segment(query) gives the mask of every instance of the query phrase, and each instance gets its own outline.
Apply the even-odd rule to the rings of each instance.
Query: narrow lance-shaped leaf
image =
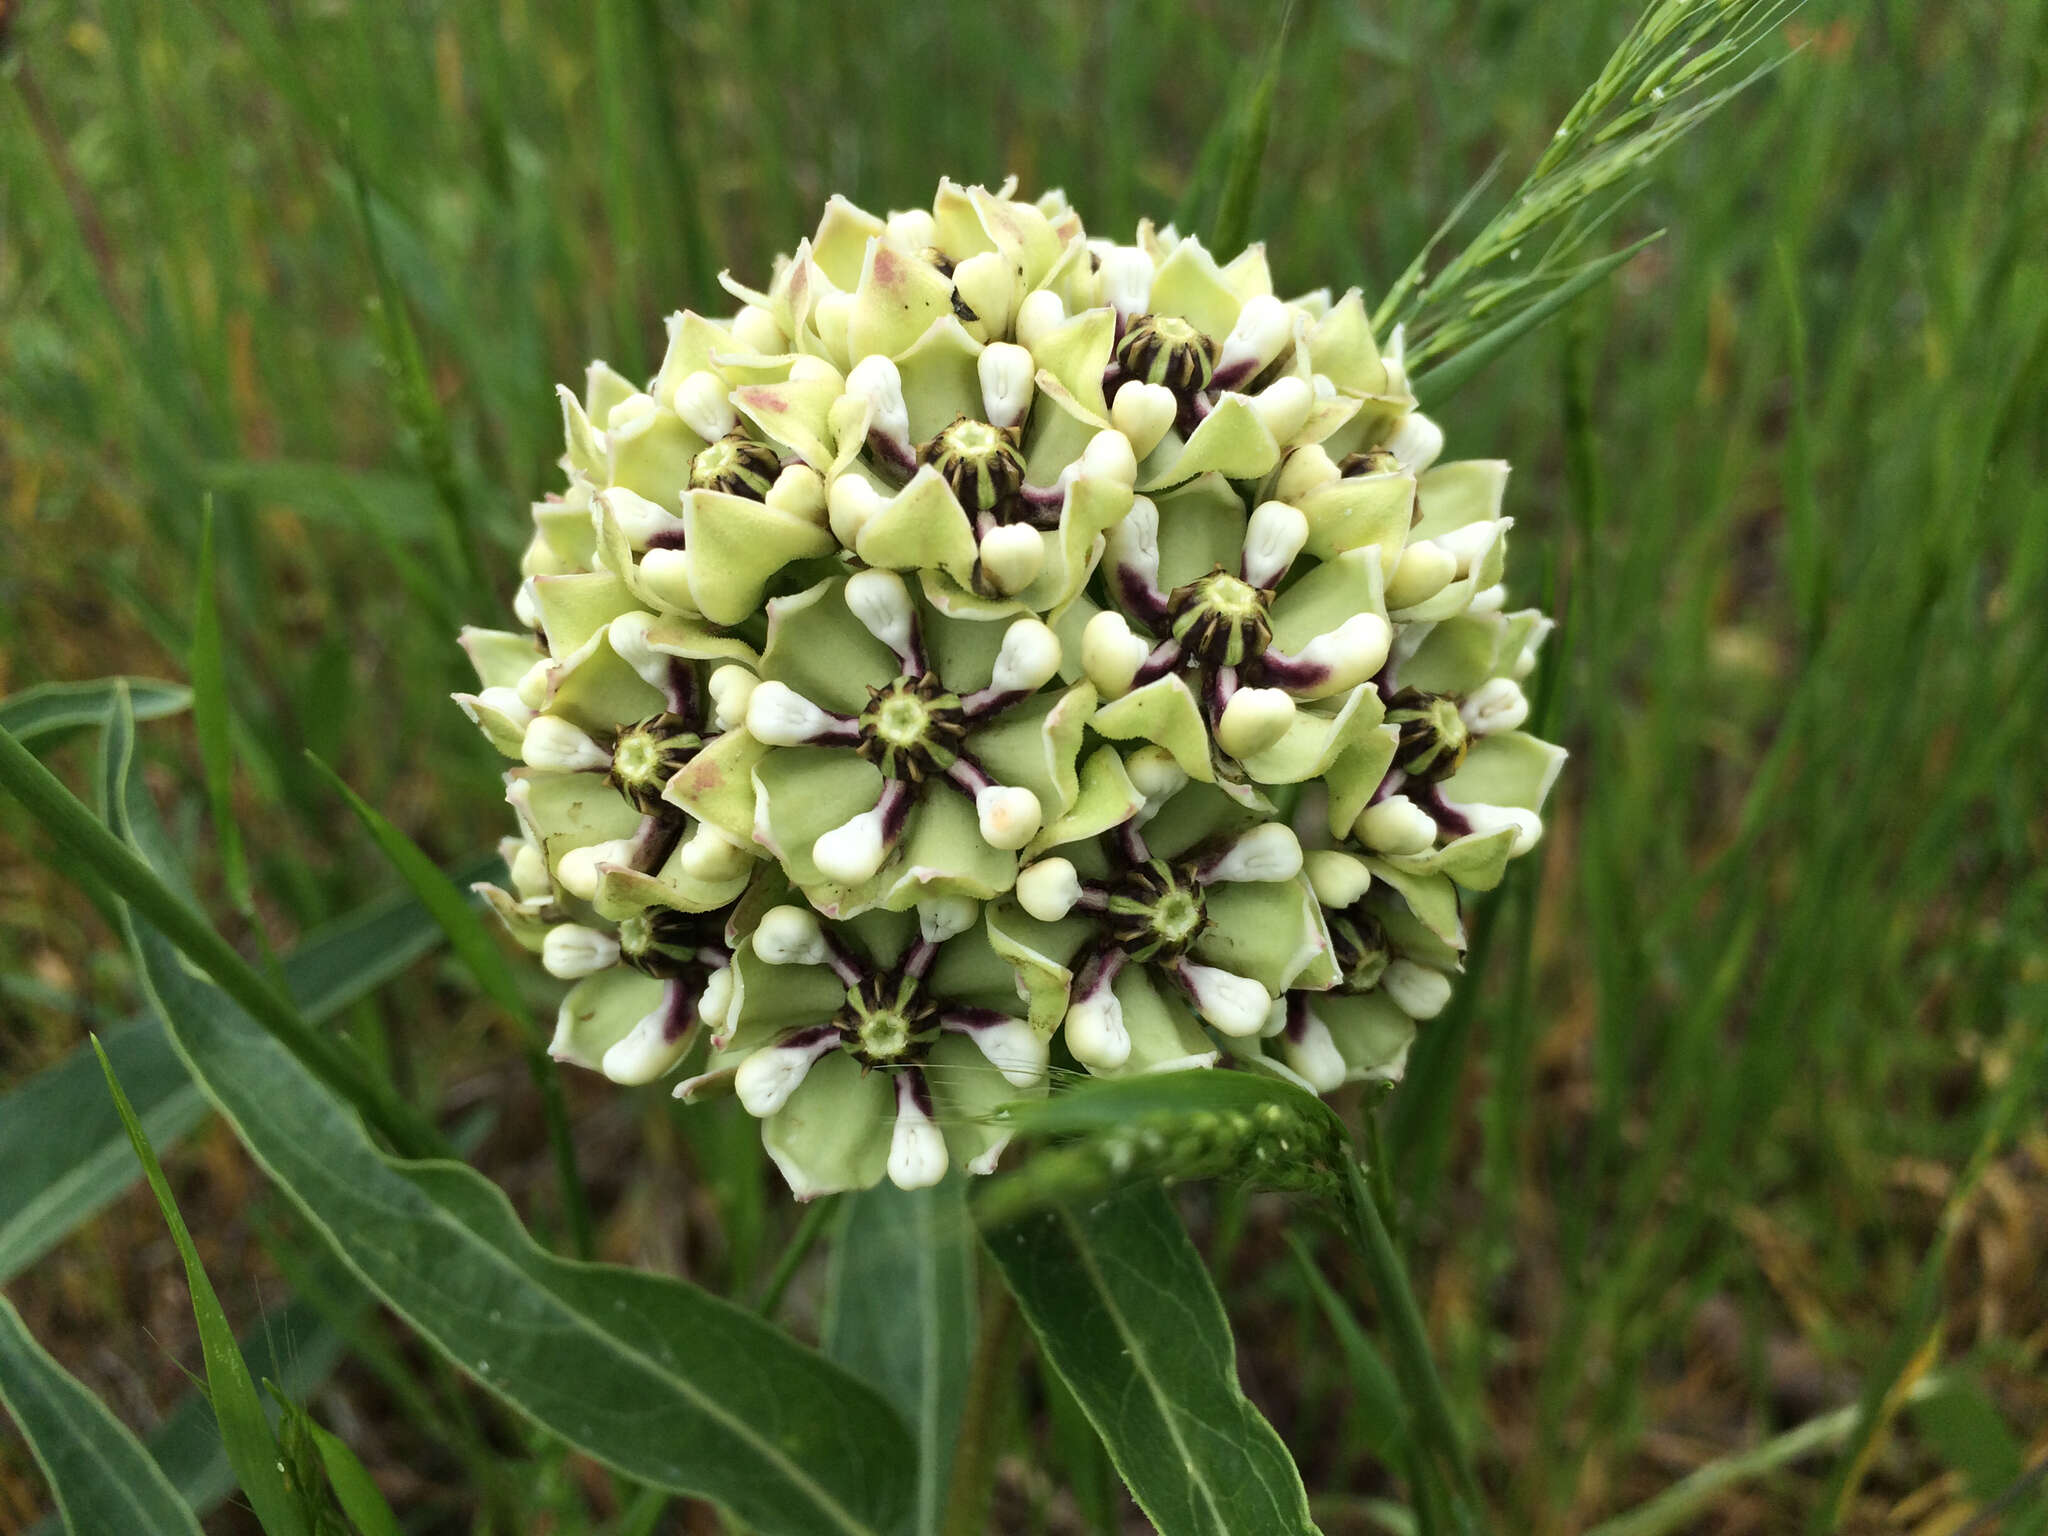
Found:
[[[276,1442],[245,1361],[155,1154],[98,1041],[93,1042],[120,1117],[183,1262],[199,1332],[208,1391],[238,1483],[269,1536],[306,1536],[306,1527],[286,1487],[279,1466]]]
[[[109,1532],[147,1532],[154,1536],[200,1536],[198,1521],[133,1434],[85,1387],[73,1378],[33,1339],[12,1303],[0,1296],[0,1400],[21,1431],[49,1483],[66,1530],[73,1536],[95,1536]]]
[[[1032,1329],[1042,1356],[1077,1397],[1143,1511],[1164,1536],[1224,1536],[1253,1531],[1278,1535],[1314,1532],[1302,1481],[1279,1437],[1240,1390],[1228,1320],[1200,1258],[1163,1191],[1137,1189],[1085,1206],[1056,1207],[986,1233],[987,1244]]]
[[[233,803],[233,753],[217,586],[214,500],[209,496],[204,500],[199,560],[196,574],[189,668],[193,681],[193,709],[216,841],[230,899],[238,910],[250,910],[252,897],[247,866]]]
[[[888,1184],[847,1196],[833,1247],[822,1341],[826,1354],[886,1395],[910,1425],[918,1444],[919,1480],[915,1532],[937,1533],[942,1521],[970,1362],[975,1314],[972,1229],[962,1197],[964,1179],[956,1176],[930,1188],[905,1191]]]

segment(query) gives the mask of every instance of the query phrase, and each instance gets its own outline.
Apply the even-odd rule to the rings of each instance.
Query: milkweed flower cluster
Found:
[[[464,632],[480,683],[457,699],[510,766],[509,885],[480,888],[512,934],[569,986],[552,1052],[622,1083],[650,1083],[698,1061],[677,1095],[736,1094],[798,1196],[991,1169],[1006,1140],[1003,1106],[1043,1094],[1057,1066],[1106,1076],[1231,1064],[1322,1090],[1399,1075],[1416,1027],[1446,1006],[1464,951],[1459,891],[1489,889],[1534,841],[1563,752],[1525,732],[1527,679],[1550,621],[1505,601],[1505,463],[1440,461],[1443,432],[1415,408],[1396,335],[1383,350],[1358,292],[1278,298],[1259,246],[1223,264],[1194,237],[1142,223],[1130,245],[1091,238],[1057,192],[1035,200],[946,182],[930,208],[876,217],[839,198],[761,292],[725,279],[736,313],[670,317],[666,358],[644,387],[594,363],[582,393],[561,390],[567,485],[536,504],[511,629]]]

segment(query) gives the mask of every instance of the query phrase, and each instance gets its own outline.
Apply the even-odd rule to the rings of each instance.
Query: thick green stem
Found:
[[[973,1360],[950,1478],[942,1536],[976,1536],[984,1530],[992,1490],[997,1434],[1007,1397],[1002,1389],[1015,1355],[1018,1311],[1007,1285],[985,1286]]]

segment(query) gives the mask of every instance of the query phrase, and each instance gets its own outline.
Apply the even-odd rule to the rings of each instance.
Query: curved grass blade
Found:
[[[832,1248],[821,1344],[827,1356],[884,1393],[910,1425],[918,1445],[919,1477],[914,1531],[929,1536],[941,1529],[976,1329],[973,1254],[961,1176],[929,1188],[906,1192],[886,1183],[844,1198],[841,1224]]]
[[[184,1265],[200,1337],[209,1396],[236,1479],[269,1536],[308,1536],[306,1526],[280,1472],[277,1445],[248,1368],[173,1196],[156,1155],[97,1039],[92,1042],[117,1110]]]
[[[1315,1531],[1300,1476],[1278,1435],[1240,1390],[1228,1320],[1202,1261],[1161,1189],[1135,1189],[1089,1205],[1045,1210],[985,1233],[986,1244],[1014,1295],[1046,1361],[1079,1401],[1138,1503],[1163,1536],[1222,1536],[1251,1531],[1278,1536]]]
[[[1294,8],[1290,0],[1276,27],[1263,70],[1239,121],[1211,235],[1211,245],[1221,257],[1233,255],[1245,245],[1250,229],[1259,176],[1265,154]]]
[[[192,705],[192,690],[180,684],[140,676],[39,684],[0,699],[0,727],[24,744],[39,743],[46,747],[79,730],[97,727],[106,719],[117,684],[126,685],[136,721],[148,721],[180,713]]]
[[[120,1531],[147,1532],[154,1536],[200,1536],[199,1522],[137,1439],[95,1396],[69,1374],[33,1339],[13,1305],[0,1295],[0,1400],[21,1430],[49,1484],[66,1531],[78,1536]]]
[[[346,1045],[313,1030],[296,1009],[222,938],[203,917],[172,890],[135,848],[117,838],[6,729],[0,729],[0,784],[19,800],[53,839],[217,982],[316,1074],[356,1106],[399,1147],[416,1154],[441,1152],[446,1144],[430,1124],[372,1073]],[[124,761],[132,756],[132,717],[125,702],[126,687],[115,681],[116,718],[127,720],[127,742],[117,755]]]
[[[249,873],[233,804],[233,753],[216,572],[215,506],[211,496],[204,498],[188,667],[193,683],[193,710],[207,792],[229,900],[239,912],[253,912]]]

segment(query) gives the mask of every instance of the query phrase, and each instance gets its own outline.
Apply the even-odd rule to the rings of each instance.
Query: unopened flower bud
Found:
[[[773,907],[763,915],[752,936],[753,951],[763,961],[772,965],[822,965],[829,959],[829,950],[816,915],[807,909],[791,905]]]
[[[992,527],[979,541],[980,570],[989,587],[999,594],[1008,595],[1022,591],[1036,579],[1044,567],[1046,558],[1044,534],[1027,524],[1010,524]]]
[[[886,504],[886,498],[858,473],[848,471],[831,481],[827,500],[829,524],[834,535],[847,547],[853,547],[864,527]]]
[[[1285,444],[1299,432],[1306,423],[1314,405],[1313,390],[1306,380],[1291,375],[1280,378],[1251,398],[1253,410],[1278,442]]]
[[[1273,882],[1293,879],[1303,869],[1303,852],[1295,832],[1285,824],[1269,822],[1250,829],[1239,836],[1222,856],[1206,867],[1203,877],[1210,882]]]
[[[1365,860],[1348,853],[1326,849],[1307,854],[1305,861],[1305,871],[1319,903],[1332,911],[1342,910],[1355,904],[1370,889],[1373,876]]]
[[[992,785],[978,791],[975,803],[981,834],[991,847],[1006,850],[1021,848],[1037,834],[1042,823],[1042,808],[1036,795],[1027,788]]]
[[[872,810],[858,814],[817,838],[812,849],[813,860],[828,879],[844,884],[858,884],[872,878],[880,870],[888,855],[885,814],[879,806]]]
[[[1242,688],[1232,695],[1216,723],[1214,732],[1217,744],[1225,752],[1240,759],[1254,756],[1277,744],[1292,726],[1296,712],[1295,700],[1283,690],[1275,688]]]
[[[1031,352],[1025,347],[1014,343],[996,342],[986,347],[977,361],[977,372],[982,394],[985,420],[998,427],[1012,427],[1021,424],[1029,410],[1034,391],[1036,367]]]
[[[989,335],[1000,336],[1008,331],[1016,302],[1016,273],[1000,252],[989,251],[976,254],[959,263],[954,272],[955,291],[959,300],[986,329]]]
[[[1126,322],[1147,311],[1154,272],[1153,260],[1143,250],[1133,247],[1116,247],[1102,255],[1097,275],[1098,288],[1102,301],[1114,308],[1120,320]]]
[[[1389,796],[1366,809],[1360,816],[1356,828],[1357,836],[1366,846],[1382,853],[1408,855],[1426,852],[1435,844],[1438,826],[1431,816],[1407,796],[1397,794]]]
[[[1473,735],[1483,735],[1516,730],[1526,721],[1529,713],[1529,702],[1517,683],[1505,677],[1495,677],[1488,680],[1466,698],[1460,708],[1461,717]]]
[[[1405,959],[1395,959],[1388,964],[1380,982],[1382,988],[1397,1007],[1414,1019],[1425,1020],[1437,1017],[1448,1003],[1452,994],[1452,985],[1449,977],[1438,971]]]
[[[1082,896],[1082,887],[1074,865],[1065,858],[1053,857],[1040,860],[1021,871],[1017,879],[1015,890],[1019,903],[1029,915],[1041,921],[1054,922],[1066,917]]]
[[[1384,445],[1396,458],[1404,470],[1418,475],[1437,461],[1444,446],[1444,432],[1434,421],[1419,412],[1409,412],[1401,420]]]
[[[721,731],[735,729],[744,723],[751,697],[759,681],[746,667],[731,662],[717,668],[708,678],[707,689],[712,701],[714,726]]]
[[[1171,390],[1161,385],[1131,379],[1120,385],[1111,404],[1111,422],[1127,439],[1136,458],[1142,460],[1154,450],[1172,428],[1180,407]]]
[[[732,327],[735,339],[743,349],[759,354],[773,355],[781,353],[787,343],[779,321],[768,309],[757,305],[747,305],[740,310]]]
[[[1266,501],[1257,506],[1249,519],[1244,540],[1242,560],[1245,579],[1258,587],[1271,587],[1285,574],[1304,546],[1309,532],[1306,518],[1299,510],[1281,501]]]
[[[522,745],[522,755],[528,766],[545,770],[583,772],[604,771],[611,765],[611,754],[569,721],[550,715],[539,715],[527,725]]]
[[[549,929],[543,941],[542,964],[550,974],[560,979],[573,980],[607,969],[619,961],[621,947],[612,936],[590,928],[573,924],[560,924]]]
[[[1397,610],[1412,607],[1437,594],[1457,576],[1457,562],[1454,556],[1434,542],[1425,540],[1408,543],[1401,553],[1386,587],[1385,597],[1389,610]]]
[[[738,419],[730,400],[730,388],[717,375],[707,371],[698,371],[687,376],[677,384],[674,395],[675,412],[691,430],[708,443],[715,443],[734,430]]]
[[[1105,984],[1090,996],[1074,1003],[1068,1008],[1063,1027],[1068,1049],[1084,1066],[1100,1070],[1114,1070],[1125,1064],[1131,1054],[1131,1040],[1124,1023],[1122,1007],[1113,990]]]
[[[1231,331],[1224,341],[1217,363],[1217,370],[1227,376],[1254,377],[1283,352],[1291,342],[1293,326],[1292,314],[1284,302],[1270,295],[1256,295],[1245,302]]]
[[[1122,615],[1113,610],[1103,610],[1090,619],[1083,632],[1082,647],[1082,668],[1089,680],[1105,699],[1115,699],[1130,691],[1137,673],[1149,655],[1151,648],[1148,642],[1134,633]]]
[[[1058,295],[1042,288],[1026,295],[1020,304],[1016,315],[1015,328],[1018,341],[1027,348],[1033,348],[1065,322],[1066,317],[1063,305]]]

